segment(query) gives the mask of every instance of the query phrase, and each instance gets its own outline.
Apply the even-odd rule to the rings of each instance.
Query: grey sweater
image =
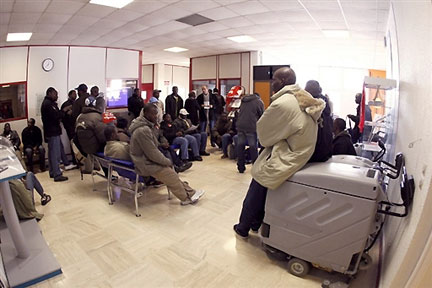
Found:
[[[243,97],[241,101],[241,106],[237,118],[236,127],[238,132],[255,133],[256,131],[256,124],[259,119],[264,111],[264,105],[261,99],[255,94],[251,94]]]

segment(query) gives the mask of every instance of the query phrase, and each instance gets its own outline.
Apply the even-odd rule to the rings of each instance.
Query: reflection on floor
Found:
[[[37,174],[48,194],[52,194],[53,200],[46,206],[41,206],[37,198],[37,209],[46,215],[39,224],[51,249],[62,266],[63,274],[34,287],[321,287],[322,280],[339,277],[314,268],[304,280],[287,273],[284,263],[270,259],[262,249],[259,236],[254,233],[248,241],[236,239],[232,227],[238,219],[243,199],[251,179],[249,164],[245,174],[239,174],[233,161],[220,158],[221,152],[211,149],[212,155],[204,158],[204,162],[194,162],[192,169],[181,174],[181,178],[189,182],[193,188],[206,189],[206,194],[197,205],[180,206],[178,199],[167,200],[166,188],[151,189],[139,200],[142,217],[135,217],[133,199],[130,195],[123,193],[120,199],[112,206],[108,205],[107,197],[102,179],[96,179],[98,191],[92,191],[92,181],[89,175],[84,175],[84,181],[80,181],[78,169],[64,173],[70,180],[62,183],[55,183],[49,179],[47,173]],[[367,271],[360,271],[350,287],[376,287],[376,264]]]

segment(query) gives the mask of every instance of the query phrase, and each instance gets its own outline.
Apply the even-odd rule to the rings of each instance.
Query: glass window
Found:
[[[107,81],[107,92],[106,94],[107,108],[118,108],[127,107],[128,103],[128,98],[132,96],[134,90],[137,86],[138,81],[134,79],[129,80],[123,79],[111,79]]]
[[[240,79],[220,79],[220,95],[226,96],[232,87],[236,86],[240,86]]]
[[[14,83],[12,84],[5,84],[1,85],[0,92],[0,121],[6,121],[12,119],[22,119],[27,117],[26,110],[26,83]]]
[[[216,80],[193,80],[192,83],[192,89],[196,91],[196,94],[197,96],[201,94],[202,92],[201,87],[204,85],[206,85],[208,89],[212,89],[213,90],[216,86]]]

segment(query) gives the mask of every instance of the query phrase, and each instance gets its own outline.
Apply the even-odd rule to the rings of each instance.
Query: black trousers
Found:
[[[267,193],[268,188],[264,187],[253,179],[252,179],[246,196],[243,202],[243,205],[240,217],[240,221],[237,228],[241,233],[246,234],[251,230],[249,229],[258,230],[262,223],[264,218],[265,212],[264,211]]]

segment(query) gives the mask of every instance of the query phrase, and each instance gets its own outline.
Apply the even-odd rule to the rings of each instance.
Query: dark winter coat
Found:
[[[43,144],[42,143],[42,133],[40,129],[36,126],[31,126],[33,127],[26,127],[22,132],[22,139],[24,147],[24,149],[29,148],[33,149],[34,147],[38,147]]]
[[[350,133],[349,135],[348,131],[344,130],[344,131],[335,136],[332,143],[332,150],[333,148],[332,154],[335,155],[340,155],[338,154],[347,155],[356,155],[356,152],[354,148],[352,143]]]
[[[78,116],[76,124],[76,135],[78,139],[79,144],[83,151],[88,154],[92,154],[98,152],[102,152],[104,147],[106,143],[104,132],[106,126],[103,122],[102,113],[93,107],[84,107],[81,114]]]
[[[200,109],[199,113],[200,121],[205,121],[209,120],[207,118],[206,111],[208,110],[209,112],[209,119],[210,121],[214,119],[215,115],[213,114],[215,113],[216,101],[217,101],[215,96],[214,95],[209,93],[209,100],[211,107],[210,109],[205,109],[204,108],[202,105],[204,105],[204,96],[205,95],[201,94],[197,97],[197,101],[200,107]]]
[[[243,97],[241,103],[237,118],[236,125],[237,131],[241,132],[252,133],[256,133],[256,124],[259,119],[264,112],[264,105],[261,99],[255,94],[251,94]]]
[[[184,108],[186,109],[189,114],[188,117],[194,125],[199,125],[200,117],[199,119],[200,106],[195,98],[190,98],[186,99]]]
[[[144,106],[144,102],[142,98],[138,95],[137,94],[133,94],[129,99],[128,97],[128,110],[133,118],[137,118],[140,114],[141,111]]]
[[[183,107],[183,99],[178,95],[177,101],[173,94],[169,94],[165,100],[165,113],[166,113],[170,114],[172,119],[176,119],[178,117],[180,109],[184,108]]]
[[[62,132],[60,124],[61,121],[64,116],[63,112],[59,110],[57,103],[48,97],[46,96],[43,101],[41,107],[41,113],[45,140],[49,137],[56,136],[61,136]]]

